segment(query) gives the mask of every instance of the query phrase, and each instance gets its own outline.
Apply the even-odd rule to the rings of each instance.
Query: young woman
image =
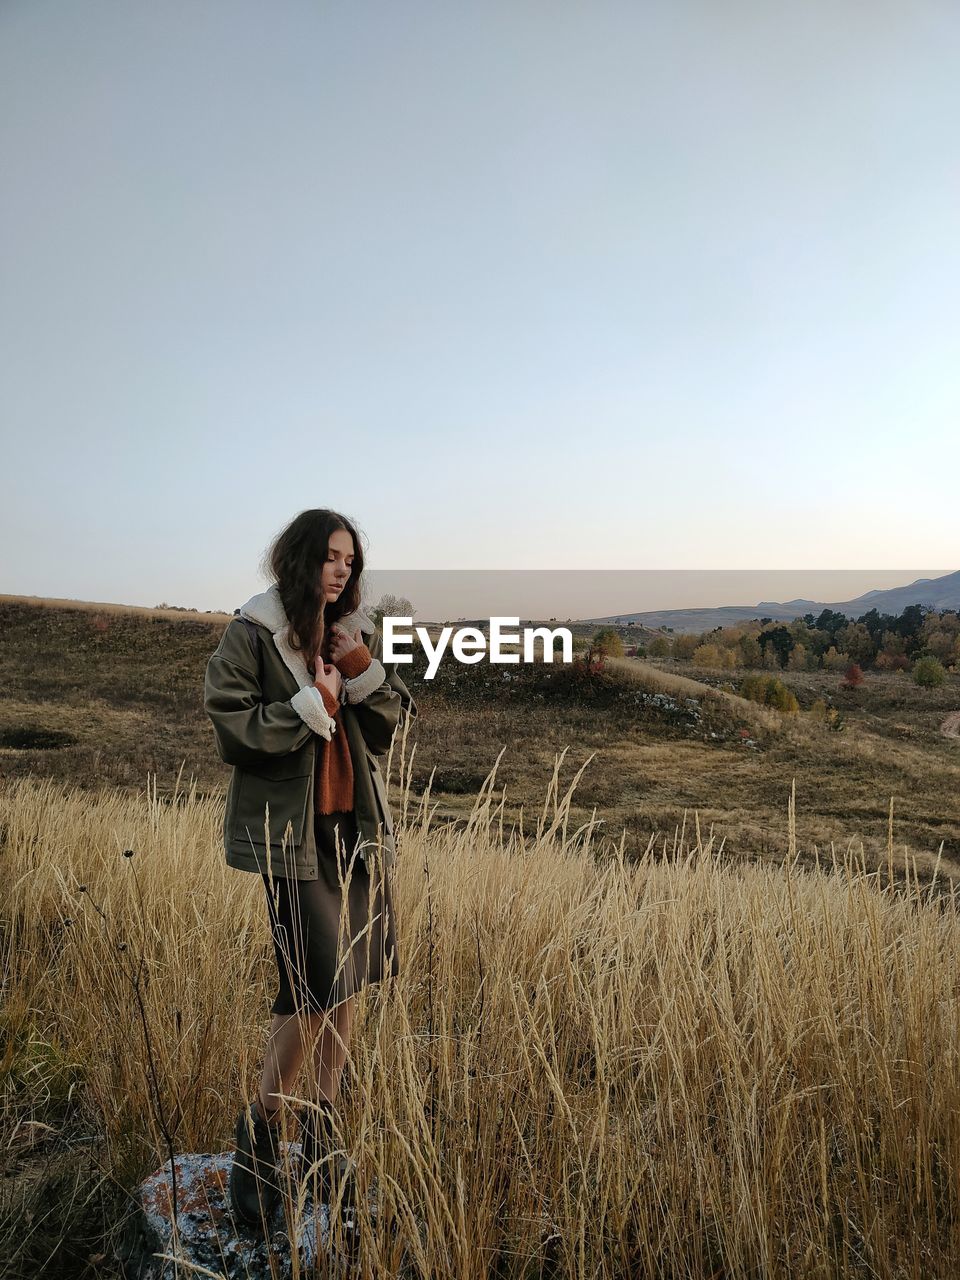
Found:
[[[302,511],[276,538],[265,560],[274,585],[248,601],[229,624],[205,671],[205,702],[221,758],[233,766],[223,825],[227,865],[261,875],[278,971],[278,989],[257,1099],[237,1117],[229,1196],[235,1214],[250,1225],[263,1221],[280,1199],[278,1168],[281,1094],[292,1094],[303,1062],[312,1048],[311,1097],[301,1119],[302,1177],[318,1166],[324,1194],[338,1187],[342,1204],[352,1206],[352,1161],[323,1161],[324,1151],[337,1130],[336,1099],[351,1032],[354,993],[362,986],[396,975],[399,969],[390,874],[395,858],[393,823],[377,759],[387,752],[402,716],[416,717],[416,705],[392,663],[382,662],[382,634],[360,608],[363,554],[356,530],[347,518],[325,508]]]

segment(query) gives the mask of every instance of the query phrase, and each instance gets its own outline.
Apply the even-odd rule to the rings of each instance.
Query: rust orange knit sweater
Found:
[[[354,807],[354,772],[347,736],[340,710],[340,702],[325,687],[318,685],[327,713],[336,721],[336,728],[330,740],[321,740],[317,745],[317,757],[315,777],[315,812],[323,814],[352,811]],[[352,678],[365,671],[373,659],[366,645],[362,642],[334,663],[344,679]],[[330,662],[327,633],[317,662]]]

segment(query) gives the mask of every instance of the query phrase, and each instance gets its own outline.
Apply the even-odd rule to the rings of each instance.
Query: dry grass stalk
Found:
[[[960,1270],[960,927],[954,901],[915,881],[896,889],[851,855],[809,872],[798,868],[795,799],[790,797],[784,865],[730,865],[696,819],[631,865],[610,842],[592,843],[593,826],[568,824],[573,788],[559,755],[542,811],[530,825],[505,832],[493,765],[465,827],[432,826],[429,791],[415,804],[408,788],[414,752],[398,739],[400,855],[395,874],[402,973],[392,987],[363,994],[341,1098],[364,1176],[378,1178],[406,1243],[426,1274],[485,1278],[495,1260],[518,1276],[544,1196],[560,1228],[565,1274],[624,1276],[948,1276]],[[164,799],[153,786],[135,797],[22,778],[0,788],[4,849],[3,910],[8,1044],[19,1026],[81,1065],[83,1114],[104,1129],[108,1172],[129,1182],[163,1161],[167,1135],[178,1152],[226,1147],[239,1098],[255,1088],[274,977],[260,883],[224,867],[218,841],[223,801],[187,787]],[[42,1072],[19,1069],[7,1054],[3,1121],[11,1128],[30,1088],[42,1093]],[[124,963],[141,972],[142,1022]]]

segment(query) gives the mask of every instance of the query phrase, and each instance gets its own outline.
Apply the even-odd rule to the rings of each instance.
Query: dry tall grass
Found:
[[[432,826],[429,799],[414,805],[406,787],[395,797],[402,846],[394,877],[402,974],[392,985],[362,994],[340,1101],[364,1178],[377,1176],[419,1276],[529,1276],[543,1203],[561,1231],[557,1273],[573,1277],[948,1277],[960,1273],[960,1016],[960,928],[954,900],[915,885],[895,892],[849,857],[817,872],[743,864],[732,868],[695,828],[631,866],[615,850],[591,848],[592,826],[571,831],[561,757],[544,807],[526,833],[503,834],[492,771],[466,831]],[[4,1124],[8,1133],[27,1105],[43,1120],[44,1062],[79,1063],[75,1094],[86,1123],[103,1129],[105,1171],[129,1187],[167,1158],[166,1134],[177,1152],[226,1149],[241,1096],[254,1093],[275,979],[260,882],[225,867],[218,843],[222,803],[186,789],[168,803],[151,790],[134,799],[23,778],[1,790],[5,987]],[[387,1239],[367,1235],[370,1275],[394,1275]],[[23,1225],[5,1254],[23,1248]]]

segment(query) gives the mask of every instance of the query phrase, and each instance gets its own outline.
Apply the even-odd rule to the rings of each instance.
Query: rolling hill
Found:
[[[700,633],[721,626],[730,626],[745,620],[764,617],[779,621],[790,621],[807,613],[817,614],[827,608],[855,619],[875,608],[881,613],[898,614],[911,605],[918,604],[939,610],[960,610],[960,570],[932,579],[918,579],[905,586],[883,590],[872,590],[852,600],[837,602],[821,602],[803,599],[780,602],[762,601],[755,605],[737,605],[720,607],[620,613],[586,620],[592,623],[622,622],[642,625],[650,629],[668,629],[678,632]]]

